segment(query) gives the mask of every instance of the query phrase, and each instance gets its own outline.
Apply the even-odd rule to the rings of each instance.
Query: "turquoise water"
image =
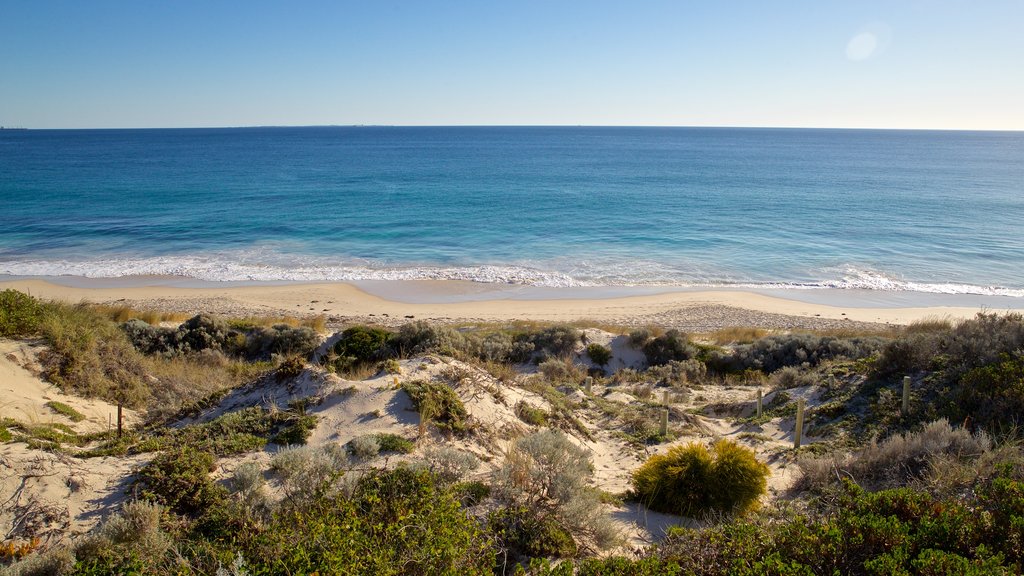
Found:
[[[730,286],[769,288],[840,288],[1024,297],[1024,133],[779,129],[500,127],[313,127],[163,130],[0,131],[0,275],[112,277],[168,274],[209,281],[456,279],[541,286]]]

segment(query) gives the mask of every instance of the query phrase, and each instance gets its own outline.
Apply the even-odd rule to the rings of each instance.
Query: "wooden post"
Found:
[[[123,433],[122,426],[123,421],[122,416],[122,404],[119,402],[117,406],[117,434],[118,438],[121,438]]]
[[[803,431],[804,409],[804,400],[798,398],[796,419],[794,434],[794,449],[799,449],[801,444],[801,439]]]
[[[660,431],[660,436],[666,436],[668,431],[668,421],[669,411],[666,407],[665,409],[663,409],[661,414]]]
[[[663,390],[663,404],[667,407],[670,403],[670,392],[669,390],[665,390],[664,392]]]
[[[909,401],[911,380],[911,376],[904,376],[903,381],[902,400],[901,413],[904,417],[908,414],[909,410]]]
[[[763,412],[763,391],[759,388],[757,392],[756,416],[759,420],[762,416]]]
[[[108,430],[107,428],[108,435],[107,435],[109,439],[109,437],[112,427],[112,414],[108,413]]]
[[[592,392],[593,377],[589,376],[585,378],[584,383],[585,390],[588,395]]]

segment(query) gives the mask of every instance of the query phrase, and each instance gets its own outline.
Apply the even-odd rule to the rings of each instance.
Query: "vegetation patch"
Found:
[[[417,380],[403,383],[402,388],[410,397],[414,406],[420,414],[423,421],[431,421],[440,429],[460,435],[466,433],[468,428],[468,414],[461,400],[452,388],[446,384],[433,381]]]
[[[45,405],[60,414],[68,418],[72,421],[77,423],[85,419],[85,416],[72,407],[64,403],[56,401],[48,401]]]
[[[632,481],[635,497],[653,510],[693,517],[701,517],[709,513],[742,514],[756,507],[759,499],[766,491],[769,468],[755,458],[753,451],[729,440],[719,440],[709,450],[704,444],[696,443],[671,448],[666,454],[655,454],[633,473]]]

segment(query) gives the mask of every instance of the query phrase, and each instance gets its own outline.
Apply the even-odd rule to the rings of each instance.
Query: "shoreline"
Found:
[[[892,295],[845,293],[828,304],[797,299],[792,291],[767,293],[737,289],[698,289],[647,291],[548,289],[454,281],[397,281],[374,283],[283,283],[193,287],[184,279],[163,277],[80,281],[75,279],[62,283],[37,278],[0,281],[0,290],[14,288],[45,299],[131,305],[138,308],[194,314],[202,312],[236,316],[325,316],[331,328],[356,323],[370,323],[393,326],[416,320],[448,323],[499,322],[519,320],[553,322],[589,321],[630,327],[652,325],[700,333],[728,327],[756,327],[781,330],[794,329],[823,330],[873,330],[930,318],[968,318],[982,311],[1003,312],[1014,307],[929,305],[923,306],[898,306]]]

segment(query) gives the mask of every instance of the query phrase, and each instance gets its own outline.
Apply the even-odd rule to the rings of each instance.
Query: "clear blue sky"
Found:
[[[676,125],[1024,129],[1024,0],[684,1],[520,0],[298,1],[0,0],[0,124],[38,128],[365,124],[430,125]]]

